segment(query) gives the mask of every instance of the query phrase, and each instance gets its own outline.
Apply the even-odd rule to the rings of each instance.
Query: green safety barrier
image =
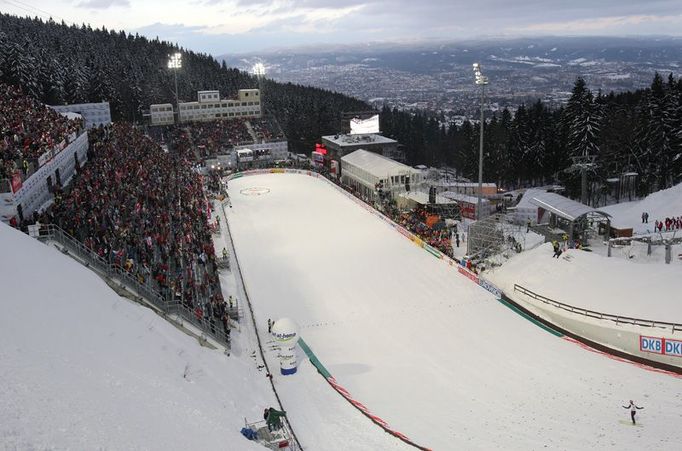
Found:
[[[424,244],[423,248],[433,255],[438,258],[442,258],[442,256],[440,252],[431,246],[427,244]]]
[[[565,335],[558,331],[539,321],[520,309],[510,301],[506,299],[504,295],[498,299],[498,301],[529,321],[533,323],[544,330],[558,337],[562,337]]]
[[[313,365],[324,378],[330,378],[331,374],[322,364],[302,338],[299,338],[298,343],[305,353]]]

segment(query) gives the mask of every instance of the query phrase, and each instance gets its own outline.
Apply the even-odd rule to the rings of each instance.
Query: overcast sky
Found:
[[[71,23],[88,23],[94,27],[121,29],[176,42],[190,49],[217,55],[251,52],[275,48],[333,43],[338,44],[385,41],[411,41],[427,39],[450,40],[490,37],[548,35],[601,35],[636,36],[656,34],[682,35],[682,0],[344,0],[74,0],[0,0],[0,12],[53,18]]]

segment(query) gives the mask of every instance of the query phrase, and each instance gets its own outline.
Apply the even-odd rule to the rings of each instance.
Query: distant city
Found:
[[[678,75],[682,64],[682,38],[579,38],[549,37],[545,38],[410,45],[376,45],[337,47],[328,49],[279,51],[271,54],[218,56],[231,66],[250,71],[257,62],[266,67],[266,76],[275,80],[323,88],[353,96],[366,101],[378,108],[385,106],[406,110],[419,109],[440,112],[455,119],[475,116],[479,103],[480,90],[474,88],[472,62],[479,62],[490,82],[485,91],[492,111],[507,107],[514,109],[521,104],[541,100],[555,106],[565,103],[578,76],[583,76],[591,90],[605,93],[631,90],[648,87],[656,70],[665,77],[671,72]]]

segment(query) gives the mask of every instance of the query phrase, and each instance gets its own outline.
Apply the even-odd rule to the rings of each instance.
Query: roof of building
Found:
[[[413,200],[420,204],[427,204],[429,201],[429,195],[427,192],[419,191],[412,191],[408,192],[400,193],[400,196]],[[436,204],[456,204],[456,201],[447,198],[437,193],[436,198]]]
[[[372,144],[397,144],[397,141],[383,136],[379,134],[357,134],[353,135],[347,134],[341,134],[337,135],[322,136],[323,139],[341,147],[348,146],[352,146]]]
[[[362,169],[379,178],[383,178],[390,175],[405,174],[418,174],[421,172],[406,165],[379,154],[362,149],[359,149],[341,158],[342,161]]]
[[[537,192],[532,194],[529,202],[534,205],[542,208],[570,221],[575,221],[576,219],[589,213],[597,213],[607,217],[611,217],[608,213],[598,210],[555,193],[543,192]]]
[[[472,204],[477,204],[478,200],[478,197],[472,196],[451,191],[442,192],[442,196],[446,198],[454,201],[465,202]],[[482,204],[489,203],[489,199],[483,198],[481,200]]]
[[[454,181],[450,181],[438,180],[440,181],[430,182],[432,185],[436,185],[444,187],[461,188],[478,188],[479,185],[478,182],[468,182]],[[485,188],[496,188],[496,183],[485,182],[480,185]]]

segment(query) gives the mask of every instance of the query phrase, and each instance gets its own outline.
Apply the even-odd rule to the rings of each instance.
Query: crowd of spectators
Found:
[[[71,137],[79,135],[84,125],[83,118],[70,119],[28,96],[24,96],[20,88],[0,83],[0,179],[8,178],[17,171],[22,171],[23,177],[27,176],[37,168],[39,158],[48,151],[69,143]]]
[[[194,148],[199,152],[199,157],[205,157],[225,152],[236,145],[253,142],[254,140],[246,125],[246,121],[242,119],[231,119],[229,120],[219,120],[207,122],[196,122],[191,124],[177,126],[181,129],[177,132],[188,134],[189,141]]]
[[[286,140],[286,137],[275,119],[271,117],[263,117],[259,119],[250,119],[249,122],[255,135],[257,141],[264,142],[273,141]]]
[[[187,307],[206,315],[213,327],[216,320],[222,321],[227,333],[227,307],[220,291],[215,254],[208,223],[209,205],[205,196],[201,177],[192,169],[192,161],[182,154],[165,151],[130,124],[121,123],[89,131],[90,145],[88,163],[79,171],[69,192],[55,198],[55,206],[40,220],[54,222],[110,263],[116,265],[136,278],[140,283],[150,285],[161,292],[166,298],[179,300]]]
[[[426,243],[449,257],[453,257],[452,240],[452,231],[448,228],[438,228],[426,225],[428,213],[424,208],[418,208],[414,210],[406,211],[391,210],[391,214],[392,220],[418,236]]]
[[[678,230],[682,229],[682,216],[676,217],[667,217],[663,220],[656,220],[654,224],[654,231],[660,232],[667,231],[665,232],[671,231]]]

